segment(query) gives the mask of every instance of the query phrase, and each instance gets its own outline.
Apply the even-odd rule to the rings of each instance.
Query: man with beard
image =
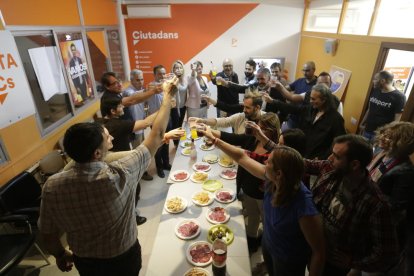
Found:
[[[247,92],[244,97],[243,104],[243,113],[237,113],[229,117],[221,118],[213,118],[203,119],[194,117],[190,117],[188,121],[194,121],[197,123],[202,123],[219,128],[232,127],[235,134],[241,134],[245,133],[245,121],[253,121],[257,123],[260,117],[264,113],[261,108],[263,102],[262,97],[259,93],[251,92]]]
[[[210,70],[210,77],[213,84],[217,86],[217,100],[225,102],[231,104],[238,104],[239,100],[238,91],[233,91],[226,86],[222,85],[222,81],[230,81],[234,83],[239,83],[238,76],[233,70],[233,61],[227,58],[223,62],[223,71],[218,73],[215,77]],[[221,110],[217,109],[217,118],[221,117],[220,111]],[[230,116],[232,114],[226,114],[226,116]]]
[[[311,187],[315,203],[323,218],[324,230],[327,242],[327,260],[323,275],[345,276],[351,268],[357,269],[368,272],[387,272],[397,261],[397,242],[395,230],[391,218],[391,210],[384,197],[376,185],[371,182],[366,168],[372,158],[372,148],[366,139],[359,135],[349,134],[337,137],[334,141],[332,153],[327,160],[313,160],[305,159],[306,172],[318,176],[317,180]]]
[[[384,70],[375,75],[373,81],[373,89],[369,98],[369,106],[359,127],[364,130],[362,135],[372,142],[375,136],[375,129],[393,121],[399,121],[406,101],[405,96],[393,86],[393,82],[394,74]]]
[[[254,60],[250,59],[246,61],[244,75],[245,73],[245,79],[244,84],[241,84],[235,83],[231,81],[221,80],[223,86],[227,87],[231,90],[241,94],[244,94],[247,88],[257,85],[257,80],[254,73],[256,70],[256,63]]]

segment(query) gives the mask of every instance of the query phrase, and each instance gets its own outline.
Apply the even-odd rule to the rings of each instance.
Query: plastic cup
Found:
[[[187,139],[186,135],[187,135],[186,131],[184,128],[184,132],[183,136],[180,137],[180,141],[181,139],[182,141]]]
[[[197,129],[194,127],[192,128],[191,129],[191,138],[193,139],[197,139],[198,137],[197,133]]]

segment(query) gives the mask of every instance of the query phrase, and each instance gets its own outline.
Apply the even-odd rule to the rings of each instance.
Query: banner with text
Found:
[[[159,64],[164,65],[169,73],[172,62],[180,58],[185,64],[255,8],[259,4],[176,4],[171,6],[171,18],[165,19],[154,18],[138,19],[126,19],[125,24],[131,69],[139,69],[143,71],[148,83],[153,79],[152,72],[153,67]]]
[[[35,109],[31,93],[17,48],[14,38],[9,31],[0,31],[0,113],[0,129],[10,125],[35,113]]]

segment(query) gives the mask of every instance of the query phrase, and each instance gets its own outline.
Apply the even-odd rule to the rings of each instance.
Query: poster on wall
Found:
[[[345,96],[344,93],[352,73],[351,71],[332,65],[330,69],[331,81],[332,81],[331,90],[334,95],[340,100],[343,101]]]
[[[88,66],[86,60],[84,48],[83,43],[81,39],[77,40],[63,41],[59,43],[65,67],[67,71],[69,78],[70,89],[72,98],[75,106],[80,106],[89,98],[93,98],[94,96],[92,88],[90,76]]]
[[[407,85],[411,76],[412,67],[384,67],[384,70],[391,72],[394,76],[394,87],[400,91],[401,92],[405,94]]]
[[[0,113],[0,129],[6,127],[35,113],[35,109],[30,90],[14,38],[9,31],[0,31]]]

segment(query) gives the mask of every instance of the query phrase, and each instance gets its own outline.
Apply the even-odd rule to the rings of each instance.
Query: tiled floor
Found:
[[[143,266],[139,275],[145,275],[149,259],[157,230],[164,202],[169,186],[166,182],[168,175],[162,179],[156,175],[155,165],[153,160],[149,170],[150,174],[154,176],[154,181],[141,181],[141,198],[138,204],[141,216],[144,216],[148,219],[146,223],[138,227],[138,237],[142,248]],[[32,276],[37,275],[46,276],[65,275],[70,276],[79,274],[74,267],[71,272],[66,273],[60,272],[55,264],[55,259],[51,256],[48,258],[52,265],[47,265],[45,261],[41,257],[36,250],[32,249],[26,258],[21,262],[17,268],[12,271],[9,275],[14,276]],[[262,257],[259,249],[259,253],[255,253],[251,258],[251,266],[254,267],[256,263],[262,260]],[[171,143],[170,148],[171,163],[173,161],[173,157],[175,154],[175,148]]]

